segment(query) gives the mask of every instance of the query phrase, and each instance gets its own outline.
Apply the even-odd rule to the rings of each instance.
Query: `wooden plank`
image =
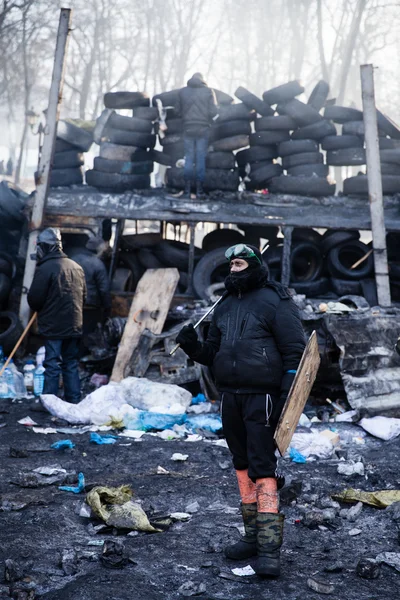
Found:
[[[274,437],[276,445],[282,457],[289,446],[293,435],[297,426],[315,380],[318,371],[320,360],[316,331],[314,330],[309,339],[303,354],[280,418]]]
[[[158,335],[162,331],[179,278],[179,271],[173,267],[166,269],[155,269],[147,270],[138,283],[134,298],[130,307],[129,315],[119,347],[111,377],[111,381],[118,382],[127,376],[126,369],[131,359],[133,352],[139,343],[140,337],[145,328]]]

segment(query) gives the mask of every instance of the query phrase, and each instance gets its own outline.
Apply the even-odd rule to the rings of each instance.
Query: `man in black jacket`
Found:
[[[225,255],[230,263],[230,273],[225,282],[228,294],[215,310],[206,341],[201,344],[192,325],[183,327],[176,340],[193,360],[213,368],[217,386],[222,394],[221,409],[224,434],[233,457],[242,503],[242,513],[246,535],[237,543],[226,548],[225,553],[228,558],[241,560],[257,555],[256,573],[262,576],[277,577],[280,571],[280,548],[282,543],[284,515],[279,513],[274,432],[305,347],[305,338],[298,309],[287,290],[279,284],[270,281],[259,250],[252,245],[239,244],[228,249]]]
[[[179,95],[179,100],[176,109],[183,119],[184,133],[185,166],[184,170],[185,184],[185,196],[190,197],[194,163],[196,163],[196,194],[197,198],[203,197],[203,184],[205,176],[205,165],[209,139],[209,133],[212,120],[217,114],[217,104],[215,95],[213,90],[208,87],[201,73],[195,73],[187,83],[187,87],[181,89]]]
[[[58,394],[60,373],[62,372],[66,400],[72,403],[80,402],[80,382],[78,369],[79,341],[82,334],[82,311],[86,296],[86,287],[83,269],[76,263],[65,255],[62,250],[61,235],[59,229],[49,228],[39,234],[37,242],[37,266],[32,284],[29,291],[28,300],[31,309],[38,312],[38,322],[39,332],[45,339],[45,378],[43,394]]]

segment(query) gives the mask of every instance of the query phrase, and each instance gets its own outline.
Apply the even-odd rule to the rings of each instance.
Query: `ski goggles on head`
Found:
[[[245,260],[251,258],[256,258],[259,263],[262,264],[259,258],[251,248],[245,244],[239,244],[229,247],[224,255],[229,262],[235,258],[240,258]]]

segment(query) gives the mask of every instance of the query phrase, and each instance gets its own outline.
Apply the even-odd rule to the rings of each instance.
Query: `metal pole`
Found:
[[[35,196],[29,229],[30,230],[23,282],[19,316],[24,326],[28,323],[30,311],[27,301],[27,294],[33,279],[36,263],[31,257],[35,250],[38,231],[42,224],[45,205],[47,197],[55,143],[58,118],[62,96],[67,44],[70,30],[71,14],[71,9],[61,8],[54,61],[47,114],[47,121],[44,132],[44,140],[39,165]]]
[[[185,293],[188,295],[193,295],[193,274],[194,270],[195,250],[195,237],[196,223],[189,223],[190,238],[190,242],[188,262],[188,286]]]
[[[366,154],[369,200],[370,206],[372,237],[374,254],[375,278],[379,305],[383,307],[389,307],[391,302],[386,243],[386,234],[384,216],[381,170],[378,136],[377,117],[375,102],[373,64],[368,64],[360,66],[364,122],[366,149]]]

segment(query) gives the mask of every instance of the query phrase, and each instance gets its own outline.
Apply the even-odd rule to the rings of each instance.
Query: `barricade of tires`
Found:
[[[84,153],[89,150],[93,142],[93,134],[90,132],[68,121],[60,120],[57,125],[57,134],[55,146],[55,151],[50,179],[50,187],[60,187],[83,184],[83,177]]]
[[[143,92],[111,92],[104,95],[105,109],[97,120],[94,132],[94,141],[100,145],[100,155],[94,159],[94,168],[86,172],[86,183],[103,191],[118,192],[139,189],[148,189],[150,185],[150,176],[153,170],[153,153],[156,137],[153,132],[153,124],[158,115],[157,110],[150,106],[150,98]],[[119,115],[116,110],[132,110],[132,116]]]

